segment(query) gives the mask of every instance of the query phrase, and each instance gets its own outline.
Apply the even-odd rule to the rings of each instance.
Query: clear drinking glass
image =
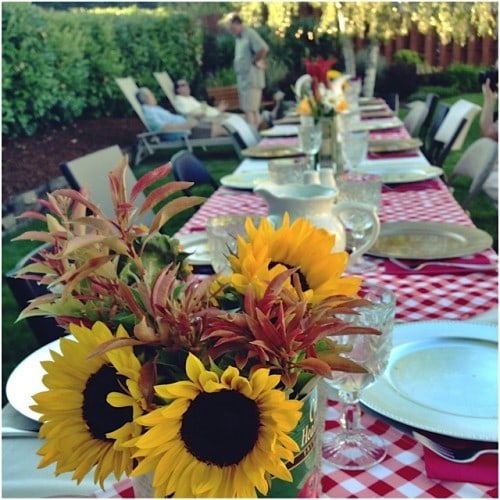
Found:
[[[368,149],[369,141],[368,139],[369,135],[368,131],[356,130],[347,130],[342,133],[342,150],[346,166],[346,170],[355,170],[366,157]]]
[[[231,272],[230,264],[227,258],[231,253],[235,253],[237,249],[237,236],[246,234],[245,227],[245,221],[249,216],[256,227],[260,222],[261,216],[253,214],[249,215],[226,215],[216,216],[209,218],[206,224],[207,245],[211,258],[211,265],[216,273],[227,274]]]
[[[392,346],[392,332],[394,324],[396,298],[393,292],[387,288],[374,284],[365,283],[361,288],[360,296],[369,301],[369,305],[355,308],[359,315],[339,315],[339,317],[353,325],[371,327],[379,330],[382,334],[356,334],[330,337],[340,345],[352,346],[352,350],[340,355],[350,358],[366,369],[366,373],[351,373],[332,371],[332,379],[326,379],[326,384],[338,391],[338,398],[341,404],[341,431],[333,438],[323,442],[323,458],[343,470],[364,470],[382,461],[386,455],[386,447],[381,437],[361,427],[359,402],[362,390],[376,380],[385,371]]]
[[[373,210],[377,214],[380,206],[382,182],[380,177],[375,175],[351,172],[347,172],[337,177],[337,186],[339,191],[338,200],[338,204],[344,201],[357,202]],[[361,247],[373,229],[374,222],[374,218],[369,216],[367,212],[362,210],[350,209],[342,210],[340,205],[337,213],[347,230],[347,238],[353,253]],[[363,273],[373,271],[377,268],[377,264],[368,260],[361,253],[356,259],[350,259],[348,267],[348,271],[354,273]]]
[[[306,125],[300,125],[298,128],[299,149],[307,155],[309,160],[309,169],[315,169],[315,157],[321,148],[322,140],[322,128],[320,124],[310,124]]]

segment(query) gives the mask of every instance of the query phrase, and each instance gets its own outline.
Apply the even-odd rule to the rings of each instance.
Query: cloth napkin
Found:
[[[428,190],[438,190],[441,186],[440,182],[434,179],[429,180],[409,183],[405,183],[396,185],[386,186],[387,185],[382,186],[382,193],[399,192],[417,191]]]
[[[418,157],[421,155],[416,151],[397,151],[393,152],[382,152],[384,153],[376,152],[367,152],[367,158],[371,160],[387,159],[392,158],[403,158]]]
[[[398,275],[407,275],[418,274],[427,275],[450,274],[469,274],[475,272],[497,273],[497,269],[485,270],[477,270],[459,267],[446,266],[440,265],[440,262],[438,261],[423,268],[418,270],[408,270],[401,267],[387,259],[384,262],[384,270],[385,274]],[[494,265],[490,261],[488,257],[482,254],[477,254],[472,256],[448,259],[443,259],[442,262],[461,264]],[[399,259],[401,262],[410,266],[415,266],[429,261],[409,260]]]
[[[478,457],[474,462],[468,463],[458,463],[449,461],[436,454],[426,447],[424,447],[424,461],[427,476],[432,479],[455,481],[476,483],[488,485],[498,485],[498,454],[486,454]]]

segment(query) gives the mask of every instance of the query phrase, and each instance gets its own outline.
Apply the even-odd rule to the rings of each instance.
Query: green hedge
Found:
[[[190,17],[169,11],[168,6],[153,10],[141,10],[136,8],[59,11],[45,9],[26,3],[7,2],[2,4],[3,63],[2,72],[2,133],[9,136],[30,135],[41,129],[60,123],[69,122],[81,116],[94,116],[131,114],[131,109],[113,80],[117,76],[133,76],[140,85],[147,85],[159,91],[152,72],[166,70],[192,80],[199,75],[201,65],[203,42],[201,26]]]

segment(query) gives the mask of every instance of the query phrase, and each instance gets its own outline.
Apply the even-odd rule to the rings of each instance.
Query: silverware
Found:
[[[430,261],[422,263],[415,265],[409,265],[403,262],[396,258],[390,257],[389,260],[396,265],[406,270],[413,271],[417,271],[423,269],[428,266],[437,265],[445,267],[451,267],[482,271],[480,270],[496,270],[498,266],[490,264],[478,264],[456,263],[447,262],[439,261]]]
[[[498,445],[491,443],[484,443],[484,446],[491,446],[491,448],[487,448],[477,449],[477,447],[459,448],[444,445],[433,440],[426,436],[415,431],[412,432],[412,437],[438,455],[450,461],[458,463],[469,463],[475,461],[480,456],[489,453],[498,454]]]
[[[38,434],[38,431],[22,429],[17,428],[13,427],[7,427],[3,426],[2,429],[2,438],[14,437],[16,438],[20,437],[24,437],[37,438]]]

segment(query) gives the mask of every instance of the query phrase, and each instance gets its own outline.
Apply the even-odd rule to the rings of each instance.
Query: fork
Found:
[[[478,449],[474,447],[458,449],[447,446],[432,440],[426,436],[415,431],[412,431],[412,436],[419,442],[441,457],[453,462],[460,463],[469,463],[475,461],[480,456],[489,453],[498,454],[498,448],[496,444],[483,444],[486,446],[493,446],[489,448]]]
[[[438,261],[430,261],[411,266],[406,264],[398,259],[392,257],[388,259],[396,265],[406,270],[417,271],[422,269],[428,266],[437,265],[447,267],[454,267],[466,269],[477,270],[493,270],[497,269],[497,265],[487,264],[477,264],[457,263]]]

